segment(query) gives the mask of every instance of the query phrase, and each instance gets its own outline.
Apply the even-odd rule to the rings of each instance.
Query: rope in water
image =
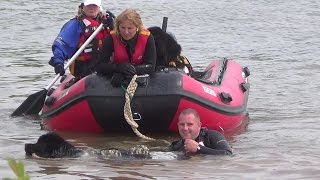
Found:
[[[131,108],[131,101],[132,97],[133,97],[138,85],[136,81],[137,77],[139,77],[136,75],[134,75],[129,84],[126,91],[125,96],[124,114],[124,116],[127,122],[131,127],[133,131],[138,137],[148,140],[156,140],[156,139],[149,137],[146,136],[139,132],[138,128],[139,126],[133,119]],[[140,77],[145,77],[145,75],[141,75],[143,76],[139,76]]]

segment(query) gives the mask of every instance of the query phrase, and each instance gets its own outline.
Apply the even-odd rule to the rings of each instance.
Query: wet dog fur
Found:
[[[115,158],[116,157],[144,158],[151,158],[149,151],[147,147],[143,145],[139,145],[131,148],[127,150],[121,150],[112,148],[110,149],[106,149],[94,152],[86,152],[86,150],[81,149],[74,146],[65,140],[57,134],[53,132],[48,133],[40,136],[35,144],[29,143],[25,144],[25,150],[26,156],[31,156],[43,158],[73,158],[80,157],[86,154],[94,154],[99,156]]]
[[[46,133],[48,134],[41,135],[38,139],[38,141],[34,144],[30,144],[32,143],[25,144],[25,151],[27,156],[32,156],[32,154],[34,154],[40,157],[47,158],[53,158],[74,157],[78,157],[84,154],[85,152],[79,149],[78,149],[58,135],[54,133]]]
[[[163,31],[160,27],[151,27],[147,29],[150,31],[154,38],[156,47],[157,57],[156,63],[156,67],[162,66],[164,67],[168,67],[169,65],[169,60],[171,60],[177,58],[181,53],[182,48],[181,47],[178,43],[173,36],[168,33]]]

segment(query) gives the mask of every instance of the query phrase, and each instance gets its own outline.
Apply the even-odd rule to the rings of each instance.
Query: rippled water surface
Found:
[[[281,0],[277,1],[265,0],[235,0],[207,1],[157,0],[103,1],[103,7],[119,14],[125,7],[133,7],[139,9],[146,26],[161,26],[163,16],[169,16],[168,31],[174,33],[188,58],[196,69],[204,69],[211,60],[225,57],[237,60],[241,65],[250,67],[251,73],[250,80],[251,86],[248,107],[250,121],[247,129],[240,133],[232,135],[228,139],[234,150],[234,155],[225,157],[209,156],[199,156],[186,160],[176,160],[172,154],[156,154],[157,159],[147,160],[113,160],[94,157],[84,157],[77,159],[45,160],[26,158],[24,152],[24,143],[34,143],[45,131],[40,130],[39,120],[21,117],[11,119],[10,114],[31,94],[40,90],[48,85],[54,77],[53,68],[46,64],[51,56],[51,44],[63,24],[74,16],[80,1],[71,0],[35,0],[31,1],[21,0],[2,0],[0,7],[0,41],[0,80],[0,177],[15,177],[7,164],[7,158],[13,158],[22,160],[31,179],[180,179],[184,178],[199,179],[320,179],[320,166],[319,115],[320,65],[319,61],[320,53],[320,1],[308,0]],[[67,134],[63,136],[76,145],[97,149],[112,146],[129,146],[148,142],[142,141],[133,136],[121,135],[109,135]],[[175,136],[157,135],[158,138],[172,140]]]

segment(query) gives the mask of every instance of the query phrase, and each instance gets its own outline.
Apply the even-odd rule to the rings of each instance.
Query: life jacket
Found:
[[[130,62],[135,65],[138,65],[143,64],[144,60],[144,55],[148,38],[150,35],[150,31],[149,31],[145,29],[138,34],[137,41],[134,50],[133,54],[131,55],[131,59],[130,61],[129,56],[126,50],[125,43],[120,40],[116,33],[112,31],[111,34],[113,40],[114,52],[113,59],[113,63],[120,64]]]
[[[108,29],[103,28],[95,37],[85,48],[77,58],[75,62],[70,65],[70,70],[71,74],[75,75],[75,70],[76,72],[75,65],[76,61],[89,62],[98,52],[98,51],[102,49],[102,41],[109,33],[110,35],[110,30]],[[80,20],[84,28],[83,27],[83,32],[79,39],[78,48],[80,48],[99,26],[101,24],[100,22],[88,17],[86,17]]]

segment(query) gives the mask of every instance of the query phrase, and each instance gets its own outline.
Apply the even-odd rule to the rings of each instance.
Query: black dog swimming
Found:
[[[147,147],[143,145],[139,145],[131,148],[127,150],[122,150],[111,148],[93,152],[88,152],[85,150],[76,147],[71,144],[55,133],[51,132],[40,136],[38,140],[35,144],[25,144],[25,151],[27,156],[31,156],[43,158],[73,158],[80,157],[86,154],[92,154],[100,156],[114,158],[118,157],[131,158],[151,158],[149,151]]]
[[[82,150],[78,149],[58,135],[54,133],[48,133],[39,137],[38,141],[34,144],[25,144],[25,151],[27,156],[32,156],[32,153],[33,154],[40,157],[47,158],[53,158],[74,157],[79,157],[85,154],[86,153]]]

